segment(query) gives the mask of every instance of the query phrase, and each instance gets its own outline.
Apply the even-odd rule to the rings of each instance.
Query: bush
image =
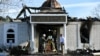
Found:
[[[13,47],[10,51],[10,55],[20,55],[25,54],[23,55],[28,54],[28,50],[26,49],[22,50],[24,49],[20,46],[16,46],[18,47]]]
[[[0,47],[0,52],[4,52],[3,51]]]

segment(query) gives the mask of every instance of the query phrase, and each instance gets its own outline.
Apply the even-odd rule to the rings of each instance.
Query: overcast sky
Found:
[[[95,7],[96,7],[100,4],[100,0],[58,0],[58,2],[62,5],[60,6],[65,7],[66,11],[67,11],[69,16],[76,17],[80,18],[81,16],[83,18],[89,16],[93,16],[93,12]],[[18,5],[19,3],[19,7],[14,8],[16,7],[8,9],[9,14],[8,12],[7,15],[8,13],[11,17],[15,17],[16,17],[16,16],[18,13],[22,8],[21,4],[22,6],[22,3],[28,5],[26,6],[40,7],[45,0],[21,0],[19,1],[20,3],[17,2],[16,4]],[[10,0],[13,1],[14,1],[15,0]],[[11,2],[13,3],[15,2]],[[17,1],[18,0],[16,0],[16,1]],[[20,8],[20,9],[19,10],[19,8]],[[14,14],[15,14],[16,15],[14,15]],[[13,16],[12,16],[12,15],[13,15]]]

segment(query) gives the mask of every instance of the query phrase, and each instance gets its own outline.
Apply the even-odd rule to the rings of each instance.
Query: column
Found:
[[[67,34],[66,30],[67,32],[66,27],[66,22],[64,25],[64,47],[65,51],[64,49],[65,53],[67,50],[67,35],[65,34]]]
[[[76,49],[78,49],[79,45],[78,33],[78,24],[76,24]]]
[[[31,24],[31,34],[30,43],[31,53],[34,53],[34,24]]]

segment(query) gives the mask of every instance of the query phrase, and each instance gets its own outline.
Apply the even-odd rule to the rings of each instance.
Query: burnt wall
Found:
[[[90,33],[93,21],[89,20],[85,21],[83,21],[80,28],[80,32],[81,42],[84,43],[89,43],[90,35]]]

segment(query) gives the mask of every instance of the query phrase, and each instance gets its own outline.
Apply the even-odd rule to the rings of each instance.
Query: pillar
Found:
[[[31,33],[30,44],[30,48],[31,50],[30,49],[31,53],[34,53],[34,24],[31,24]]]
[[[67,32],[66,28],[67,30],[66,25],[66,23],[62,25],[64,25],[64,53],[66,53],[67,49],[67,35],[65,34],[67,34],[66,30]]]
[[[78,32],[78,24],[76,24],[76,49],[80,48],[79,47],[79,43]]]

